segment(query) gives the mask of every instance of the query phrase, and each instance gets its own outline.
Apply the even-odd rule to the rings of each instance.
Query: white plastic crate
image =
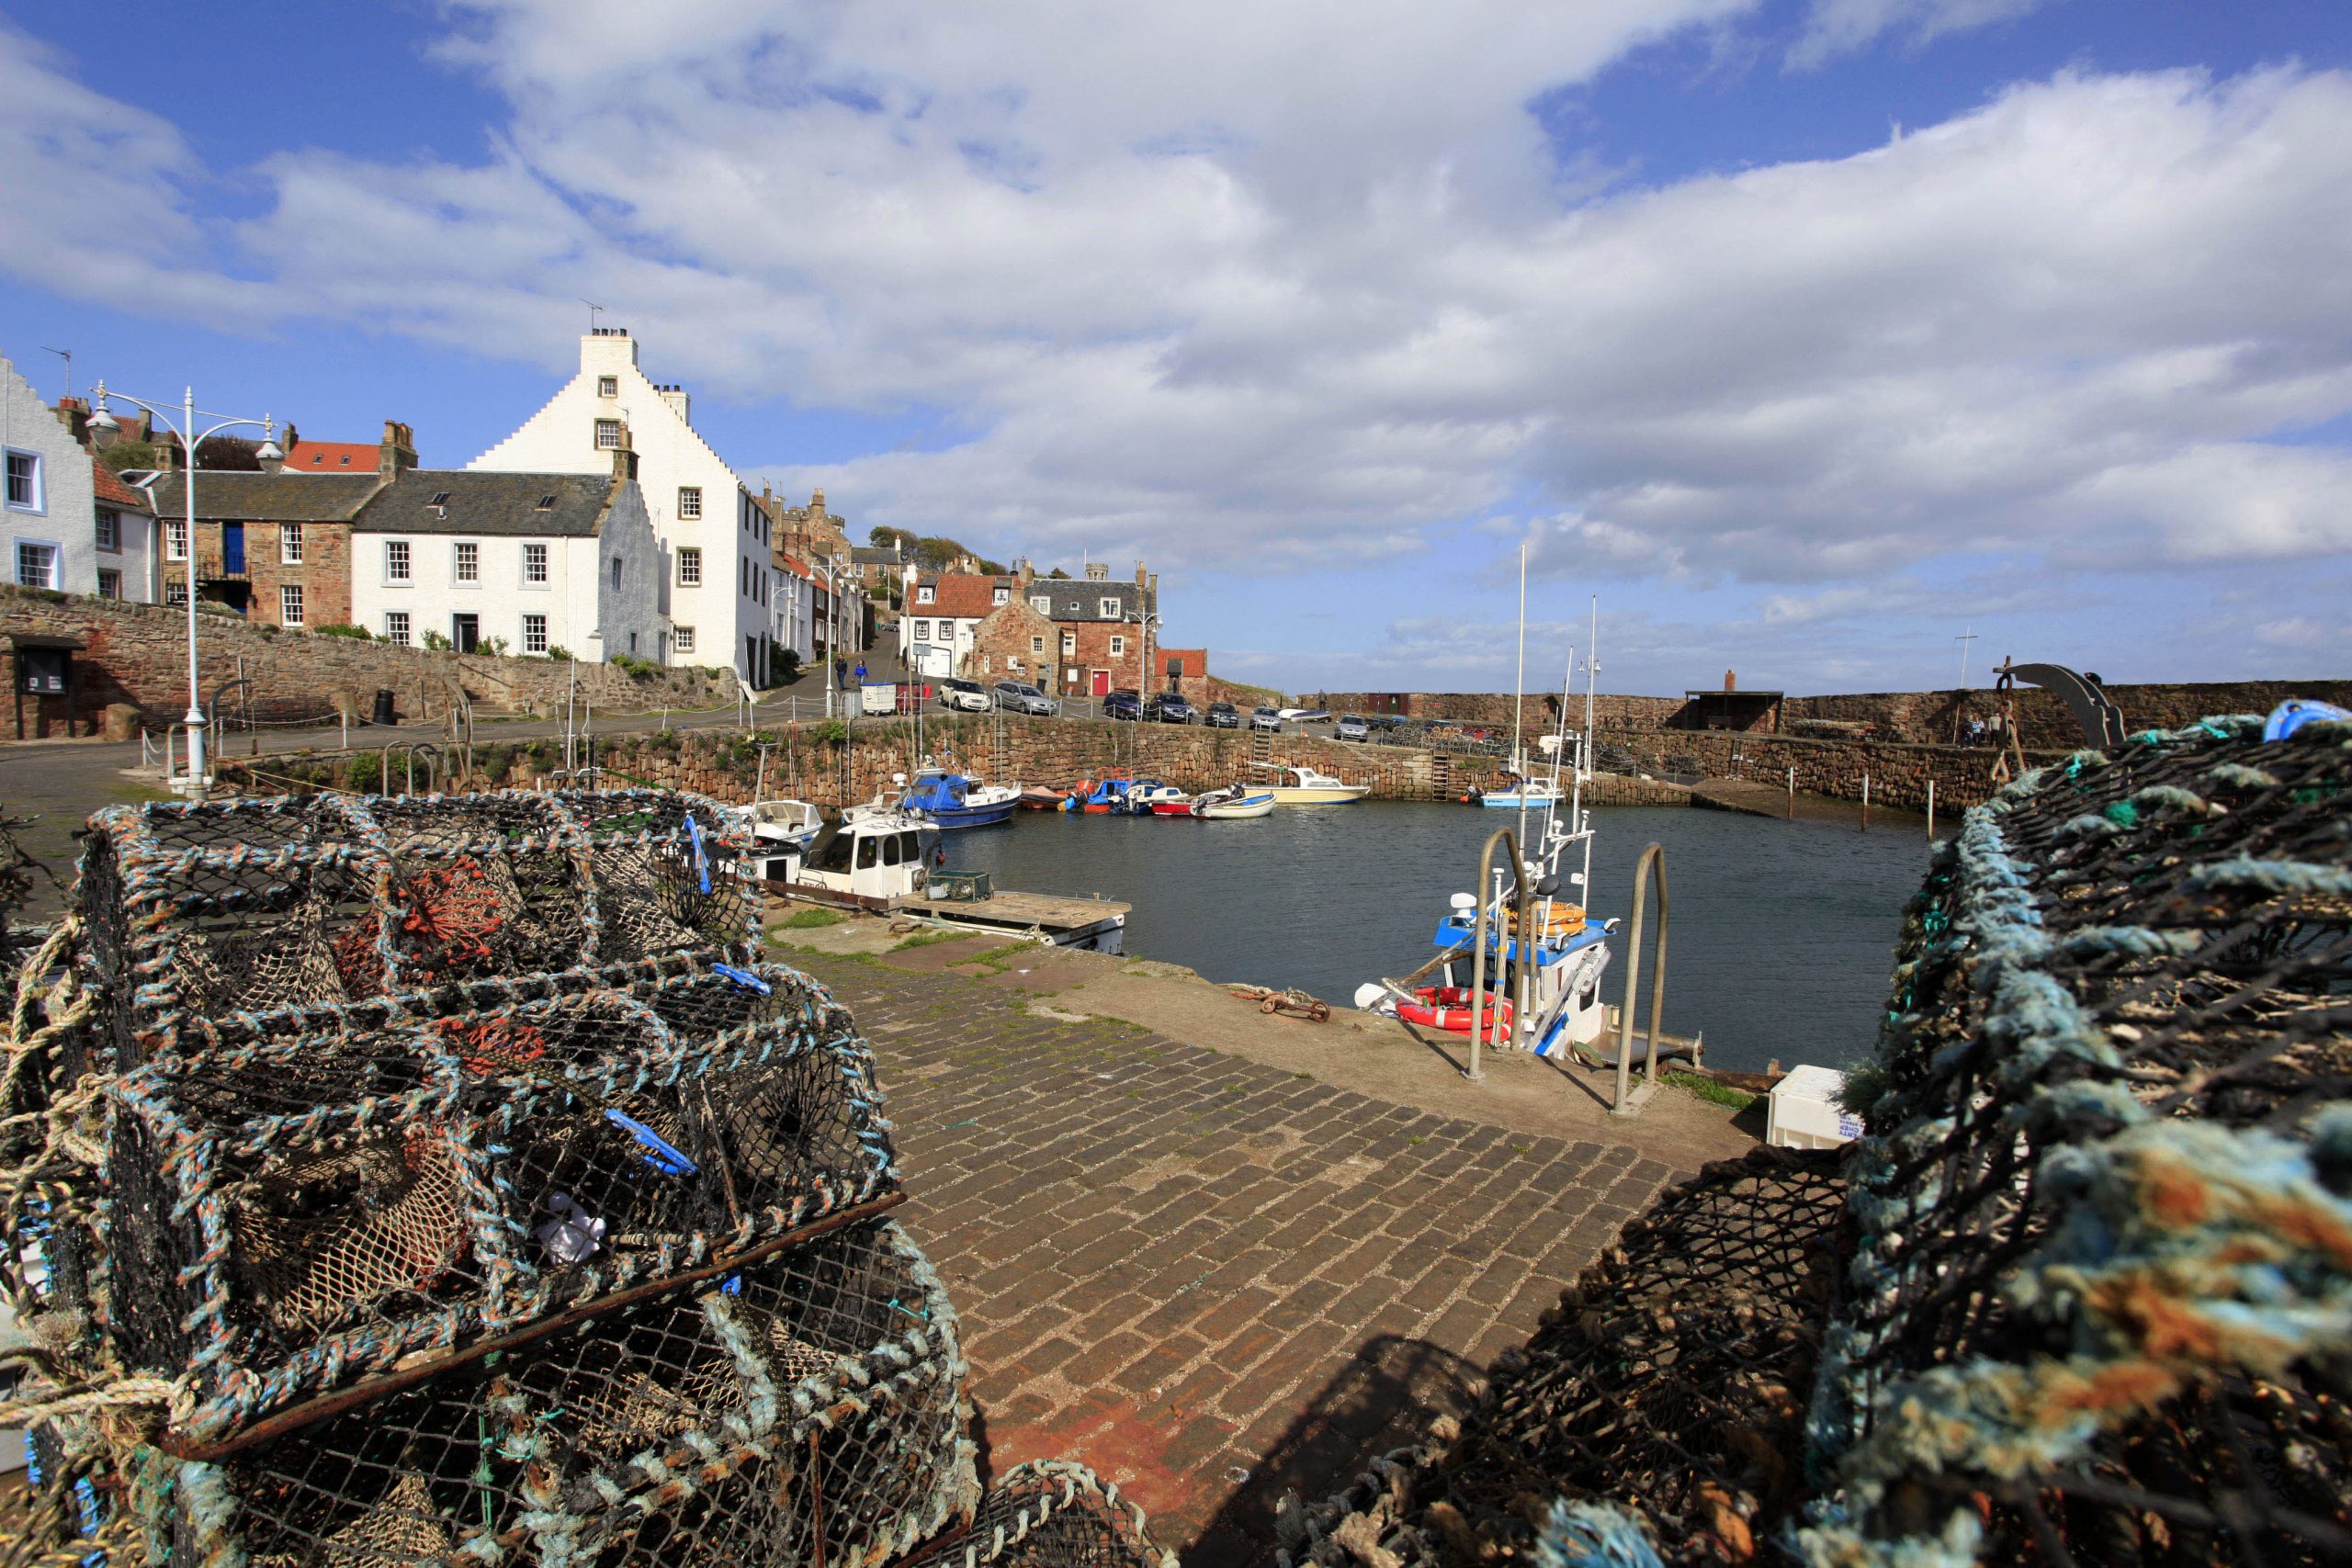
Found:
[[[1845,1076],[1836,1069],[1801,1065],[1792,1069],[1770,1091],[1766,1139],[1767,1144],[1799,1148],[1824,1148],[1838,1146],[1862,1135],[1861,1121],[1838,1109]]]

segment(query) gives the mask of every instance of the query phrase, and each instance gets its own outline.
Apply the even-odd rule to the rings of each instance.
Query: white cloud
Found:
[[[2352,468],[2340,446],[2271,443],[2352,411],[2352,75],[2280,69],[2215,83],[2195,73],[2057,76],[1853,155],[1601,192],[1568,186],[1526,104],[1660,36],[1745,20],[1747,0],[1618,0],[1578,6],[1204,6],[1077,13],[1036,0],[956,14],[893,0],[844,7],[710,0],[518,0],[457,6],[445,56],[483,74],[514,106],[479,165],[288,152],[254,171],[276,197],[259,219],[208,224],[190,154],[169,124],[79,89],[30,51],[0,51],[0,196],[41,231],[0,263],[46,287],[249,321],[324,316],[554,367],[569,363],[582,294],[637,332],[659,373],[723,397],[924,413],[968,435],[951,446],[798,467],[789,447],[730,453],[743,468],[824,485],[860,519],[951,530],[1003,556],[1146,555],[1164,568],[1300,570],[1408,555],[1442,523],[1534,510],[1541,572],[1758,584],[1753,623],[1793,633],[1884,614],[1890,582],[1962,546],[2070,573],[2098,563],[2176,575],[2229,560],[2332,560],[2352,549]],[[2018,13],[2017,0],[1824,0],[1806,38],[1920,39]]]
[[[1815,0],[1800,37],[1789,51],[1789,64],[1798,70],[1814,68],[1838,55],[1860,50],[1881,37],[1893,35],[1915,48],[1946,35],[2015,19],[2047,4],[2049,0]]]

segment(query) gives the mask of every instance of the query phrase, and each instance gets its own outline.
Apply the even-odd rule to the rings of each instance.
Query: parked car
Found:
[[[1028,715],[1051,716],[1055,711],[1055,704],[1034,684],[1010,680],[997,682],[993,688],[994,705],[998,708]]]
[[[1115,719],[1140,720],[1142,705],[1138,694],[1133,690],[1113,690],[1103,697],[1101,710],[1104,717]]]
[[[1228,702],[1218,701],[1211,704],[1205,713],[1204,723],[1209,728],[1238,728],[1241,724],[1240,715],[1235,705]]]
[[[1283,719],[1278,709],[1269,706],[1259,706],[1254,708],[1249,721],[1249,728],[1253,731],[1281,733],[1283,727]]]
[[[1370,729],[1363,718],[1354,715],[1347,715],[1340,718],[1335,728],[1335,739],[1345,741],[1363,741],[1369,739]]]
[[[989,696],[978,682],[959,678],[946,678],[939,681],[937,701],[942,707],[962,711],[988,711],[991,705]]]
[[[1185,725],[1198,722],[1200,714],[1186,698],[1175,693],[1159,693],[1154,694],[1146,705],[1143,717],[1159,722]]]

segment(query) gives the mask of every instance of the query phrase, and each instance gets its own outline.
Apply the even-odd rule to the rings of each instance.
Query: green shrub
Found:
[[[381,756],[374,753],[358,753],[348,759],[345,770],[344,787],[362,794],[374,794],[380,790],[382,779]]]
[[[373,640],[373,635],[364,628],[355,625],[341,623],[328,623],[309,627],[311,635],[358,640]]]
[[[773,661],[772,673],[777,683],[782,684],[789,683],[797,679],[802,668],[801,659],[797,649],[786,649],[776,654]]]
[[[450,638],[435,630],[428,629],[423,633],[422,641],[424,649],[436,651],[448,651],[452,646]]]
[[[573,654],[566,647],[550,643],[545,656],[549,661],[567,662],[573,659]]]
[[[503,657],[507,654],[510,645],[509,640],[503,637],[492,637],[481,645],[482,649],[494,657]]]
[[[808,738],[813,741],[830,746],[839,746],[846,742],[848,736],[848,729],[844,721],[839,718],[829,718],[814,726],[808,732]]]
[[[642,682],[650,679],[658,672],[658,667],[649,660],[623,652],[616,652],[609,657],[607,662],[624,671],[632,680]]]

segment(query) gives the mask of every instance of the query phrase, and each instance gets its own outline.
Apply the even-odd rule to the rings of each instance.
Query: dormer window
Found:
[[[444,491],[435,493],[428,504],[435,509],[446,507],[450,498],[450,492]]]
[[[1030,604],[1039,614],[1051,615],[1051,600],[1049,595],[1035,595],[1031,597]]]
[[[1099,615],[1102,619],[1117,619],[1120,615],[1120,601],[1115,598],[1105,598],[1099,600]]]
[[[935,602],[935,588],[929,585],[919,586],[917,592],[917,600],[919,604],[929,604]]]
[[[1002,587],[996,587],[992,592],[992,604],[1002,605],[1009,602],[1010,592],[1009,589]]]
[[[600,398],[609,399],[617,397],[617,376],[599,376],[597,385],[597,393]]]
[[[537,511],[548,511],[552,509],[556,502],[557,497],[553,492],[541,496],[537,504]]]

